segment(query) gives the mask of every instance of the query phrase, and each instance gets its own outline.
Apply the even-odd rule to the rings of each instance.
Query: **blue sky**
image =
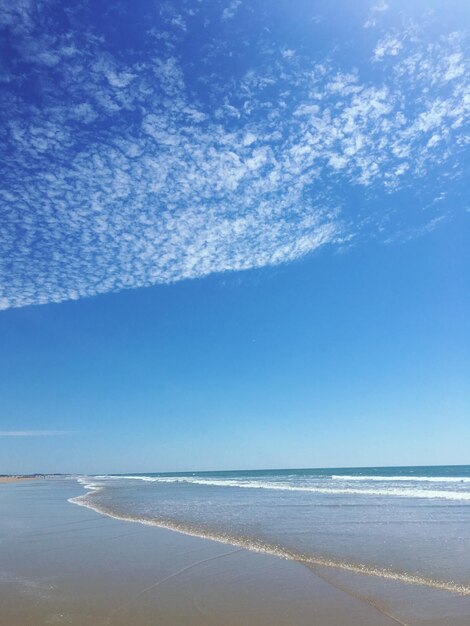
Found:
[[[470,449],[468,232],[468,87],[466,76],[468,7],[464,3],[400,2],[155,2],[72,3],[26,0],[1,7],[2,162],[0,250],[0,435],[1,471],[112,471],[468,462]]]

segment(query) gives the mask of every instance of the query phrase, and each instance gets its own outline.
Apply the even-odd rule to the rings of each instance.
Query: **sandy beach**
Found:
[[[239,626],[244,625],[391,626],[395,624],[429,626],[464,626],[469,623],[470,609],[468,598],[455,597],[452,611],[436,620],[429,615],[433,602],[428,590],[387,586],[392,591],[387,601],[381,601],[377,582],[374,596],[365,595],[363,581],[330,571],[310,570],[301,564],[154,527],[112,519],[85,508],[72,505],[66,499],[80,494],[80,486],[71,480],[39,480],[31,483],[21,481],[4,486],[0,492],[0,626],[39,626],[49,624],[67,624],[87,626],[122,625],[144,626],[219,625]],[[408,612],[407,617],[394,612],[395,596],[399,596]],[[435,605],[440,597],[433,595]]]
[[[38,480],[40,478],[33,476],[32,477],[26,476],[13,476],[8,475],[4,476],[0,476],[0,483],[12,483],[28,481],[34,480]]]

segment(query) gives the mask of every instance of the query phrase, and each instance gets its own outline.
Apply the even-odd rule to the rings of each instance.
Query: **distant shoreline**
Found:
[[[45,477],[42,475],[0,475],[0,483],[9,483],[26,481],[37,480]]]

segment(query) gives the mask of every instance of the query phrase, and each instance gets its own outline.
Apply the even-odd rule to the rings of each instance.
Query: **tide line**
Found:
[[[141,517],[133,517],[129,515],[120,514],[91,502],[86,498],[91,494],[87,493],[82,496],[71,498],[68,501],[74,504],[85,507],[112,518],[124,521],[162,528],[169,530],[196,537],[210,540],[259,553],[266,554],[289,560],[296,561],[308,565],[327,567],[404,583],[433,588],[464,596],[470,596],[470,586],[451,581],[435,580],[424,576],[356,563],[345,562],[319,556],[304,554],[278,546],[272,545],[250,538],[233,536],[228,534],[207,532],[188,524],[178,523],[170,520]]]

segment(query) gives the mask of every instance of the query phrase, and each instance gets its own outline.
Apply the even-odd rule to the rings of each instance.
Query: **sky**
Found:
[[[178,2],[58,2],[54,0],[0,2],[0,136],[0,473],[169,471],[207,469],[470,463],[470,270],[468,186],[468,5],[463,2],[206,1]]]

